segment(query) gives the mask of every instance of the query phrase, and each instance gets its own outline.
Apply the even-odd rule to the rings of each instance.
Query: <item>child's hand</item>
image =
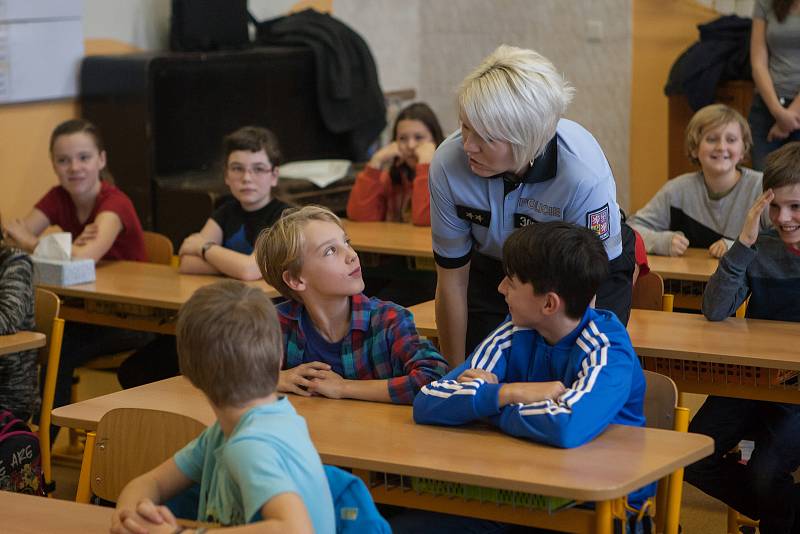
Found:
[[[790,109],[782,108],[775,117],[776,123],[782,131],[791,132],[800,128],[800,112]]]
[[[184,240],[179,250],[179,256],[188,255],[200,257],[203,245],[210,240],[207,240],[201,233],[193,233]]]
[[[346,386],[346,380],[335,372],[329,370],[325,371],[318,371],[318,376],[311,380],[308,389],[310,393],[324,396],[333,399],[340,399],[344,397],[344,390]]]
[[[30,232],[25,224],[21,219],[17,218],[10,221],[6,221],[3,229],[5,237],[9,238],[17,245],[21,248],[29,251],[33,251],[38,243],[38,238]]]
[[[760,227],[760,219],[763,212],[774,198],[774,192],[770,189],[762,193],[748,212],[746,219],[739,237],[739,241],[744,245],[751,248],[757,239]]]
[[[711,256],[716,258],[720,258],[726,253],[728,249],[727,244],[724,239],[720,239],[713,243],[708,249]]]
[[[305,363],[290,369],[280,371],[278,384],[277,388],[279,392],[285,392],[294,393],[303,396],[310,396],[311,392],[309,391],[312,379],[323,376],[322,371],[330,371],[331,366],[323,362],[316,361],[314,362]]]
[[[681,233],[675,233],[672,238],[670,246],[670,256],[682,256],[688,248],[690,243],[688,239]]]
[[[564,386],[560,381],[554,381],[550,382],[520,382],[503,384],[500,389],[498,399],[498,403],[499,407],[518,403],[525,404],[529,404],[542,401],[546,399],[556,399],[567,391]]]
[[[790,135],[791,131],[784,130],[778,123],[775,123],[770,129],[767,136],[767,141],[770,142],[777,140],[784,140]]]
[[[430,141],[426,141],[416,146],[415,151],[415,156],[417,164],[428,164],[432,161],[436,148],[435,144]]]
[[[465,370],[457,379],[457,382],[468,382],[477,379],[483,379],[486,383],[497,384],[498,380],[495,374],[485,370],[473,368]]]
[[[397,142],[392,142],[379,150],[373,155],[368,164],[372,168],[380,169],[391,164],[395,158],[400,157],[400,151]]]
[[[112,534],[146,534],[159,531],[172,532],[178,524],[175,517],[167,507],[162,505],[156,505],[149,499],[144,499],[137,504],[136,510],[126,509],[116,509],[112,516],[112,525],[110,530]],[[166,528],[158,530],[160,526]]]

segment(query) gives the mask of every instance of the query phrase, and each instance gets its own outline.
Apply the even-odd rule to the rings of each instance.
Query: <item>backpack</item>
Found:
[[[0,413],[0,490],[8,491],[41,496],[46,496],[38,436],[32,432],[25,422],[15,417],[13,413],[3,409]]]
[[[328,465],[323,465],[333,500],[336,517],[336,534],[391,534],[391,529],[385,519],[380,515],[366,486],[361,479],[342,469]]]

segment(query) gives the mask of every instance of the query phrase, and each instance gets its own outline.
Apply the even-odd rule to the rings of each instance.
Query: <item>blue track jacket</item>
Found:
[[[638,359],[634,352],[627,331],[612,312],[588,308],[578,327],[551,347],[537,331],[513,326],[510,317],[479,345],[468,359],[441,379],[424,386],[414,400],[413,413],[415,422],[424,424],[459,425],[485,418],[508,434],[563,448],[577,447],[595,438],[611,423],[644,426],[643,404],[646,384]],[[557,381],[564,383],[566,391],[560,398],[525,405],[515,404],[498,408],[498,394],[503,383]],[[457,377],[469,368],[477,368],[492,372],[497,376],[499,384],[489,384],[480,379],[462,383],[455,382]],[[654,492],[654,484],[631,494],[630,504],[637,505]]]

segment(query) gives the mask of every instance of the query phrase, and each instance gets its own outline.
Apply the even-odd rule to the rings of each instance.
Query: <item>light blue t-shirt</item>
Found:
[[[229,438],[225,437],[218,422],[209,428],[175,455],[175,461],[179,469],[190,479],[200,484],[200,494],[197,519],[227,526],[240,525],[262,520],[260,511],[264,504],[277,495],[286,492],[296,493],[302,498],[317,533],[335,533],[335,519],[333,502],[320,458],[311,441],[305,421],[295,410],[285,396],[275,402],[254,407],[243,415]]]

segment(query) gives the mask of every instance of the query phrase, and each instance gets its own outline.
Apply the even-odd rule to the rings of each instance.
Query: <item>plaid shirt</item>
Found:
[[[342,340],[341,349],[342,365],[345,379],[387,379],[389,393],[393,403],[410,404],[421,387],[442,377],[448,370],[446,361],[427,340],[420,339],[410,312],[399,305],[358,294],[351,297],[351,332]],[[306,341],[300,322],[303,307],[302,303],[289,300],[276,306],[284,337],[284,370],[303,364]]]

